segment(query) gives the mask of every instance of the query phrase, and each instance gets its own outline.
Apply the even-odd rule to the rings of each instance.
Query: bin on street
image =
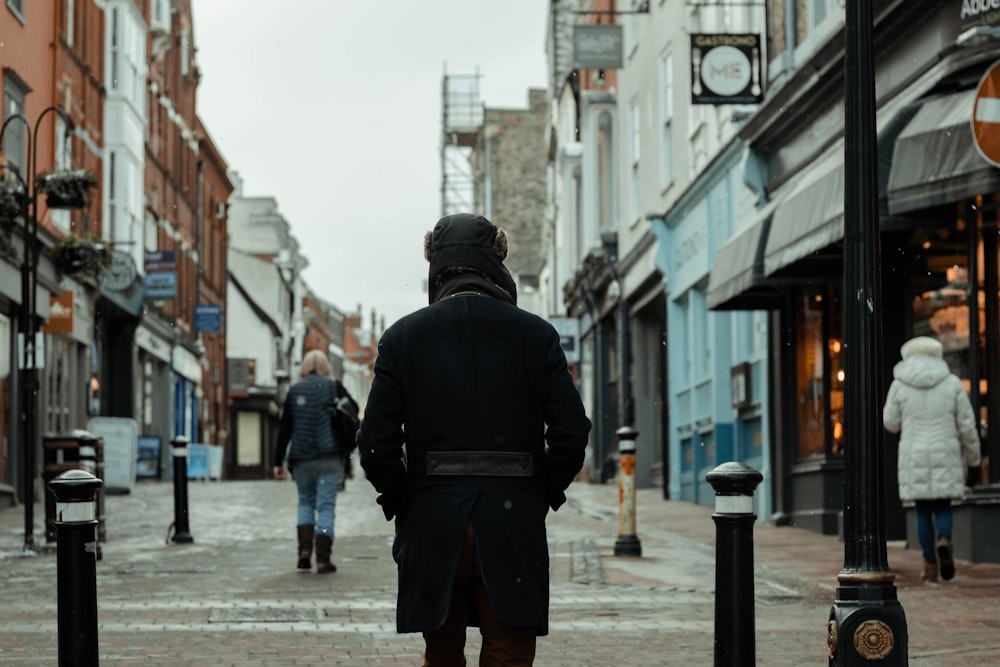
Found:
[[[102,478],[104,465],[103,454],[103,438],[80,428],[65,433],[44,435],[42,439],[43,453],[43,480],[46,485],[60,474],[68,470],[83,469],[98,478]],[[56,541],[56,503],[52,494],[45,494],[45,536],[47,545],[53,545]],[[105,541],[106,535],[104,492],[103,487],[97,493],[96,510],[98,525],[98,541]]]

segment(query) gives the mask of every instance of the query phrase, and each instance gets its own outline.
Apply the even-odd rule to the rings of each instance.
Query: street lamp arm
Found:
[[[0,130],[0,149],[2,149],[3,141],[3,137],[9,124],[14,121],[20,121],[25,125],[27,133],[28,145],[32,140],[32,127],[28,120],[21,114],[13,114],[5,120]],[[24,188],[26,193],[30,193],[30,186],[15,165],[8,165],[4,163],[5,170],[9,168]],[[24,173],[30,173],[27,168]]]
[[[31,148],[32,152],[31,159],[27,166],[26,174],[32,174],[32,167],[37,168],[37,139],[39,128],[45,116],[52,112],[56,112],[63,120],[67,124],[66,137],[72,132],[74,126],[69,116],[61,107],[53,105],[41,111],[34,126],[34,135],[32,138]]]

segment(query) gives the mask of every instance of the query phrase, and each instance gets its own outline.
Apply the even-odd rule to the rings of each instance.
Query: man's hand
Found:
[[[279,480],[285,480],[285,471],[284,466],[274,466],[273,471],[274,479]]]

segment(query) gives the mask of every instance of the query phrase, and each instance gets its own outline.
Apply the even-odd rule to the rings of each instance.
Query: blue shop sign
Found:
[[[145,279],[146,290],[145,299],[173,299],[176,295],[176,274],[172,272],[168,273],[152,273],[147,275]]]
[[[194,327],[196,332],[216,333],[221,332],[222,317],[221,312],[221,305],[217,304],[199,304],[195,306],[194,317]]]

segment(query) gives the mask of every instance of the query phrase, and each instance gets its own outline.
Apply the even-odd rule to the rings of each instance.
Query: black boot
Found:
[[[297,568],[301,570],[311,570],[311,560],[313,548],[314,534],[314,524],[303,524],[297,526],[298,542],[298,557]]]
[[[316,536],[317,573],[320,574],[336,572],[337,568],[330,560],[333,546],[333,537],[321,534]]]

